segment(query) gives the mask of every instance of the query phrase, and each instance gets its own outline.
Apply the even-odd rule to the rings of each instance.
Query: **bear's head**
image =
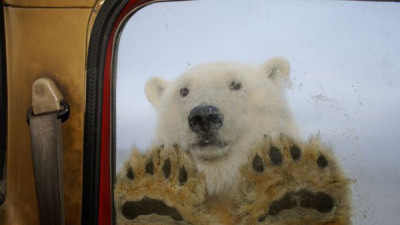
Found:
[[[190,153],[198,165],[199,169],[206,172],[208,190],[213,192],[231,185],[238,167],[246,162],[248,149],[265,135],[274,135],[282,133],[296,135],[297,130],[286,102],[284,95],[284,89],[289,80],[289,63],[283,58],[274,58],[259,66],[254,66],[229,62],[220,62],[201,65],[188,70],[176,79],[169,82],[157,77],[149,80],[145,88],[145,92],[148,99],[156,108],[158,116],[158,123],[155,140],[158,144],[170,145],[177,144]],[[207,175],[207,170],[213,171],[221,175]]]

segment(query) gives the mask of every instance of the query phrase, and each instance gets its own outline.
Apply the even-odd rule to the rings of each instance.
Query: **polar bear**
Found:
[[[159,78],[151,78],[145,86],[145,92],[148,99],[155,107],[158,115],[158,124],[155,135],[155,143],[144,153],[134,148],[131,155],[126,161],[116,177],[114,193],[114,202],[117,224],[122,225],[163,224],[197,225],[294,225],[350,225],[350,211],[348,182],[329,147],[321,143],[319,139],[313,137],[306,141],[300,141],[298,130],[284,95],[285,88],[289,82],[289,63],[284,58],[272,58],[260,66],[254,66],[229,62],[220,62],[201,65],[190,69],[174,80],[169,82]]]
[[[289,82],[289,64],[286,59],[277,57],[269,60],[260,66],[256,66],[230,62],[219,62],[200,65],[190,69],[174,80],[169,82],[157,77],[150,79],[145,87],[145,92],[148,99],[155,107],[158,115],[158,125],[156,129],[155,138],[156,145],[170,145],[177,144],[192,155],[199,170],[205,174],[208,194],[220,196],[225,193],[235,193],[239,174],[239,167],[247,162],[250,147],[266,135],[272,136],[283,133],[294,137],[298,137],[298,130],[284,95],[284,90]]]

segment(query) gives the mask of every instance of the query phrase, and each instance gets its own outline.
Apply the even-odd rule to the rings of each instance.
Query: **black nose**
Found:
[[[192,109],[189,116],[188,120],[191,130],[198,134],[210,134],[215,133],[219,130],[222,125],[223,121],[223,115],[219,113],[219,111],[216,107],[209,105],[207,106],[198,106]]]

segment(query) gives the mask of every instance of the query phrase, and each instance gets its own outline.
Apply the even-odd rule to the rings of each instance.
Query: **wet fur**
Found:
[[[156,147],[151,149],[145,154],[134,151],[117,176],[117,182],[115,186],[115,204],[117,224],[121,225],[158,224],[176,224],[187,225],[191,224],[206,225],[316,225],[351,225],[350,217],[351,213],[348,183],[330,149],[321,143],[318,138],[311,138],[308,142],[303,142],[284,136],[274,138],[266,137],[251,147],[247,161],[240,169],[240,180],[234,201],[221,195],[209,195],[206,190],[204,175],[197,170],[194,160],[177,146],[173,147]],[[138,216],[138,212],[147,212],[142,215]]]
[[[158,119],[158,125],[155,136],[155,145],[170,145],[177,144],[192,155],[200,171],[205,173],[208,194],[219,194],[230,193],[237,188],[239,172],[238,168],[246,162],[250,147],[262,138],[264,134],[273,135],[283,133],[297,136],[297,129],[285,99],[284,92],[285,87],[289,81],[289,63],[283,58],[274,58],[259,66],[255,66],[229,62],[221,62],[202,65],[193,68],[185,72],[178,78],[170,82],[164,80],[160,78],[152,78],[145,87],[147,97],[154,105],[157,111]],[[188,119],[191,109],[200,105],[214,105],[224,116],[223,125],[218,133],[218,140],[228,145],[223,149],[214,147],[204,148],[195,148],[199,138],[189,129]],[[234,81],[239,81],[242,85],[241,90],[230,90],[229,85]],[[180,88],[186,88],[190,91],[186,97],[179,96]]]
[[[350,209],[348,184],[329,149],[316,138],[304,143],[297,141],[298,131],[285,99],[284,90],[289,81],[289,63],[283,58],[274,58],[259,66],[254,66],[229,62],[221,62],[202,65],[192,68],[173,81],[167,81],[160,78],[151,78],[145,88],[146,96],[156,109],[158,117],[158,125],[155,135],[154,147],[144,154],[135,151],[127,161],[117,177],[115,192],[115,203],[117,215],[117,224],[187,224],[298,225],[350,225]],[[204,147],[198,145],[201,138],[192,131],[188,124],[188,118],[192,109],[200,105],[211,105],[216,107],[223,116],[223,124],[215,137],[217,144]],[[135,217],[127,205],[140,205],[142,200],[155,203],[154,214]],[[328,204],[333,198],[334,207],[323,213],[318,212],[318,196],[328,196]],[[231,82],[241,82],[241,88],[235,91],[230,88]],[[301,152],[299,156],[290,150],[293,145],[297,145]],[[184,96],[180,95],[181,88],[186,88],[190,91]]]

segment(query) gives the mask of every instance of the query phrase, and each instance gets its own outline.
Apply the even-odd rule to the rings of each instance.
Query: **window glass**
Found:
[[[290,82],[286,90],[286,98],[303,139],[319,133],[322,141],[330,146],[351,181],[354,224],[398,224],[400,175],[398,175],[400,154],[396,143],[400,138],[400,57],[400,4],[387,2],[331,1],[214,1],[199,1],[158,3],[148,6],[135,13],[126,25],[121,35],[118,52],[116,91],[116,120],[117,172],[129,155],[130,149],[135,145],[144,152],[149,147],[154,139],[157,118],[155,109],[147,99],[144,90],[146,82],[153,76],[159,76],[166,80],[173,80],[186,70],[200,64],[218,61],[232,61],[259,66],[274,56],[286,57],[290,64]]]

